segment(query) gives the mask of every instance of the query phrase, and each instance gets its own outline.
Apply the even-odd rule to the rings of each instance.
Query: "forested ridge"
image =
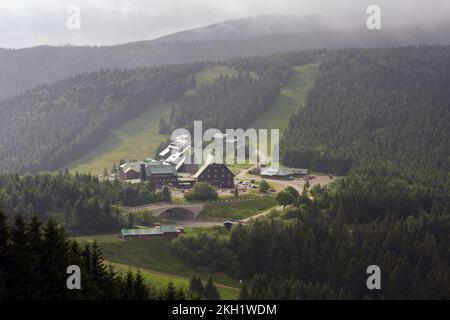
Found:
[[[214,128],[222,130],[230,128],[246,128],[253,121],[272,107],[279,96],[281,88],[285,85],[292,75],[292,67],[310,63],[320,51],[304,51],[261,57],[236,59],[225,62],[226,65],[239,71],[238,76],[221,76],[210,85],[198,87],[192,94],[186,94],[178,101],[173,104],[171,112],[169,127],[174,128],[184,127],[191,128],[194,120],[203,120],[203,129]]]
[[[185,91],[196,84],[192,76],[205,66],[201,63],[183,65],[125,70],[106,70],[87,74],[83,74],[49,85],[44,85],[0,103],[0,155],[2,159],[0,171],[16,172],[21,173],[42,170],[55,170],[85,154],[94,146],[102,142],[110,130],[139,115],[142,111],[156,106],[157,102],[171,102],[183,95]]]
[[[172,241],[172,249],[189,264],[216,272],[224,272],[243,281],[241,299],[450,299],[450,184],[449,106],[450,96],[450,47],[412,47],[394,49],[317,51],[233,60],[225,64],[241,72],[235,77],[220,77],[207,87],[197,86],[194,74],[209,64],[197,64],[162,68],[155,80],[139,87],[139,76],[151,75],[146,69],[105,71],[77,77],[90,80],[100,74],[117,75],[118,84],[109,100],[118,101],[107,106],[98,117],[109,123],[118,118],[101,117],[111,111],[118,116],[131,104],[136,113],[147,106],[144,101],[163,99],[173,106],[168,125],[189,127],[193,120],[205,120],[204,127],[243,127],[270,107],[294,66],[320,59],[321,73],[305,107],[292,118],[281,144],[283,164],[346,175],[327,187],[306,188],[301,195],[291,187],[276,197],[285,208],[249,225],[236,225],[227,236],[207,231],[188,237],[181,237]],[[17,214],[30,218],[35,212],[42,220],[59,214],[68,230],[74,233],[115,232],[126,223],[118,210],[118,205],[136,205],[171,199],[168,190],[156,191],[151,183],[131,184],[103,181],[90,175],[66,174],[0,174],[0,202],[11,220]],[[19,103],[3,112],[24,125],[20,129],[37,141],[45,141],[47,131],[34,130],[30,115],[51,119],[39,105],[34,115],[31,106]],[[366,285],[368,265],[379,265],[382,273],[382,290],[368,291]],[[22,159],[4,158],[9,170],[29,159],[25,144],[19,143]],[[97,95],[73,93],[87,107],[96,101]],[[56,92],[59,85],[66,87],[63,82],[54,86],[45,86],[24,94],[28,101],[44,87]],[[48,121],[41,128],[48,128],[59,140],[58,131],[64,126],[51,127]],[[68,135],[50,150],[57,155],[57,147],[70,140]],[[2,128],[9,136],[0,136],[5,141],[19,137]],[[168,84],[179,73],[184,74],[178,84]],[[91,88],[106,86],[99,79]],[[74,115],[64,124],[71,129]],[[125,102],[130,94],[139,102]],[[146,92],[156,82],[158,90]],[[170,89],[170,95],[164,96],[162,88]],[[120,74],[128,75],[122,83]],[[14,108],[24,111],[15,115]],[[47,149],[44,156],[53,156]]]
[[[3,160],[0,164],[0,171],[22,173],[59,169],[90,151],[93,147],[104,141],[109,132],[129,120],[139,116],[144,111],[156,107],[163,103],[172,107],[169,126],[164,133],[170,133],[170,129],[183,127],[191,128],[194,120],[203,120],[205,129],[209,127],[222,128],[244,128],[272,106],[279,95],[280,89],[290,77],[292,65],[300,65],[310,62],[318,52],[305,51],[265,57],[230,60],[224,64],[239,71],[238,75],[232,77],[222,76],[207,85],[196,85],[195,74],[214,64],[210,63],[198,63],[160,67],[117,70],[106,70],[79,75],[50,85],[44,85],[0,103],[0,155]]]
[[[282,161],[288,165],[306,167],[317,170],[345,174],[352,168],[358,166],[365,167],[383,163],[394,168],[410,183],[417,182],[447,194],[450,189],[450,125],[450,52],[450,47],[407,47],[409,48],[363,50],[343,50],[330,53],[321,66],[321,72],[314,88],[310,93],[306,107],[291,118],[288,130],[281,144]]]
[[[288,29],[278,27],[286,24],[286,17],[275,17],[279,22],[267,24],[262,20],[256,28],[255,18],[243,19],[238,25],[233,21],[222,23],[218,31],[210,26],[200,29],[200,36],[196,29],[150,41],[142,41],[111,46],[42,46],[20,49],[0,49],[0,100],[19,94],[38,85],[55,82],[79,73],[116,68],[130,68],[187,63],[198,61],[216,61],[302,50],[325,48],[397,46],[440,43],[449,44],[448,25],[441,25],[433,30],[425,29],[410,32],[409,28],[375,33],[368,30],[344,31],[336,31],[328,29],[311,27],[311,20],[293,24]],[[228,24],[229,32],[223,33],[223,26]]]

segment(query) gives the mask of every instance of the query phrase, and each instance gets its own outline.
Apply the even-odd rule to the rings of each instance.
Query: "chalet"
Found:
[[[225,164],[219,164],[213,162],[214,158],[213,156],[209,156],[202,167],[198,171],[194,176],[198,182],[206,182],[209,184],[219,188],[234,188],[234,175],[228,168]]]
[[[123,180],[133,180],[140,179],[140,166],[139,162],[133,161],[135,162],[128,162],[123,164],[118,168],[117,177],[118,179]]]
[[[119,167],[117,175],[118,179],[130,181],[136,180],[145,181],[151,179],[154,183],[156,188],[161,188],[164,186],[176,186],[178,181],[177,172],[174,166],[167,164],[162,163],[161,161],[151,159],[147,159],[141,162],[134,161],[125,163]]]
[[[162,163],[159,161],[151,159],[146,159],[140,165],[140,179],[143,181],[151,179],[154,184],[156,188],[161,188],[165,186],[177,186],[178,182],[178,175],[175,167],[174,166]]]
[[[120,238],[125,239],[123,240],[132,239],[152,238],[155,237],[176,237],[184,231],[172,225],[166,225],[164,226],[158,226],[153,228],[133,229],[122,229],[121,232]]]

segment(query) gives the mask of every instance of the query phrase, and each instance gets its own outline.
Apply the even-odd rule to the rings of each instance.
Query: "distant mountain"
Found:
[[[261,15],[263,16],[251,17],[242,19],[223,22],[207,26],[184,31],[161,37],[155,40],[157,42],[187,42],[216,41],[231,40],[246,39],[268,35],[277,34],[296,34],[300,33],[324,31],[326,28],[321,22],[319,17],[311,15],[302,17],[291,15]]]
[[[17,94],[41,84],[52,83],[77,74],[103,69],[122,68],[132,68],[142,66],[152,66],[210,60],[226,60],[234,58],[273,54],[300,50],[322,48],[402,46],[420,44],[450,44],[449,25],[434,29],[409,28],[395,31],[369,31],[365,29],[349,31],[339,31],[327,30],[322,26],[319,18],[314,17],[298,18],[290,16],[263,16],[261,17],[226,22],[183,32],[150,41],[144,41],[112,46],[93,47],[85,46],[41,46],[23,49],[0,49],[0,100]]]

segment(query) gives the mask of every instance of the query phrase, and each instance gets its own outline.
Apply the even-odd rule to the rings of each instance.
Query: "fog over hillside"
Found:
[[[450,45],[449,24],[430,26],[401,27],[371,31],[363,27],[358,27],[341,30],[328,29],[321,18],[314,16],[298,17],[274,15],[276,16],[262,16],[240,20],[235,20],[179,33],[154,40],[134,42],[126,44],[110,46],[43,46],[21,49],[0,49],[0,100],[17,94],[41,84],[54,82],[76,74],[102,69],[119,68],[128,68],[211,60],[215,61],[243,57],[273,54],[291,51],[326,48],[361,47],[388,47],[426,44],[431,45]]]
[[[78,0],[69,1],[49,0],[30,1],[26,0],[0,2],[0,48],[20,48],[41,45],[59,45],[69,43],[75,45],[110,45],[142,40],[149,40],[178,32],[231,20],[235,20],[264,15],[284,15],[320,17],[320,23],[328,29],[340,29],[364,27],[367,15],[366,10],[369,5],[376,4],[382,9],[383,28],[387,30],[400,26],[429,26],[449,21],[450,2],[446,0],[433,0],[432,4],[418,0],[346,0],[340,1],[318,0],[280,0],[274,1],[262,0],[188,0],[144,0],[124,1]],[[77,5],[81,11],[81,30],[67,30],[66,23],[68,16],[67,9],[69,5]],[[257,19],[254,25],[256,29],[264,28]],[[289,25],[292,19],[283,17],[283,23]],[[246,23],[247,30],[241,30],[244,34],[250,32]],[[215,27],[225,27],[219,24]],[[296,32],[301,32],[300,27]]]

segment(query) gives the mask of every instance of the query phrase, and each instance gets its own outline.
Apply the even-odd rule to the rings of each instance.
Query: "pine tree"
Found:
[[[190,299],[195,300],[202,300],[204,296],[204,290],[202,282],[200,278],[194,274],[191,279],[190,282],[189,287],[189,291]]]
[[[172,280],[170,279],[167,285],[165,292],[165,299],[168,300],[175,300],[176,298],[176,289],[174,284]]]
[[[123,301],[124,300],[132,300],[134,296],[134,278],[131,269],[129,269],[125,277],[125,281],[124,288],[122,296]]]
[[[47,224],[44,230],[44,237],[42,255],[46,266],[45,273],[43,274],[45,286],[44,287],[44,295],[49,299],[63,299],[71,295],[66,286],[66,268],[70,263],[68,255],[69,254],[67,237],[63,229],[58,227],[54,220],[50,219]]]
[[[11,253],[9,261],[7,279],[7,285],[10,289],[8,293],[8,297],[14,300],[31,299],[33,290],[32,282],[27,279],[33,278],[33,271],[32,267],[33,257],[30,248],[30,244],[27,237],[27,228],[26,224],[21,216],[16,216],[14,226],[11,233]]]
[[[213,283],[212,278],[213,277],[209,276],[207,283],[205,287],[204,294],[205,299],[210,300],[220,300],[220,296],[219,292],[217,288]]]
[[[138,270],[135,276],[134,287],[134,300],[147,300],[149,297],[149,292],[148,288],[144,282],[144,279],[140,271]]]
[[[92,246],[91,257],[91,272],[92,280],[98,284],[101,284],[106,277],[107,271],[106,273],[106,268],[103,263],[103,257],[100,249],[95,239],[94,242]]]
[[[33,271],[34,284],[33,286],[32,299],[37,299],[42,296],[41,289],[43,285],[44,278],[43,275],[45,272],[45,264],[41,257],[41,253],[43,249],[43,235],[41,229],[42,225],[35,214],[31,220],[27,227],[27,235],[29,243],[30,255],[31,259],[30,266]]]
[[[184,301],[182,300],[187,300],[186,294],[184,288],[180,286],[179,286],[177,290],[176,291],[176,295],[175,300]]]

